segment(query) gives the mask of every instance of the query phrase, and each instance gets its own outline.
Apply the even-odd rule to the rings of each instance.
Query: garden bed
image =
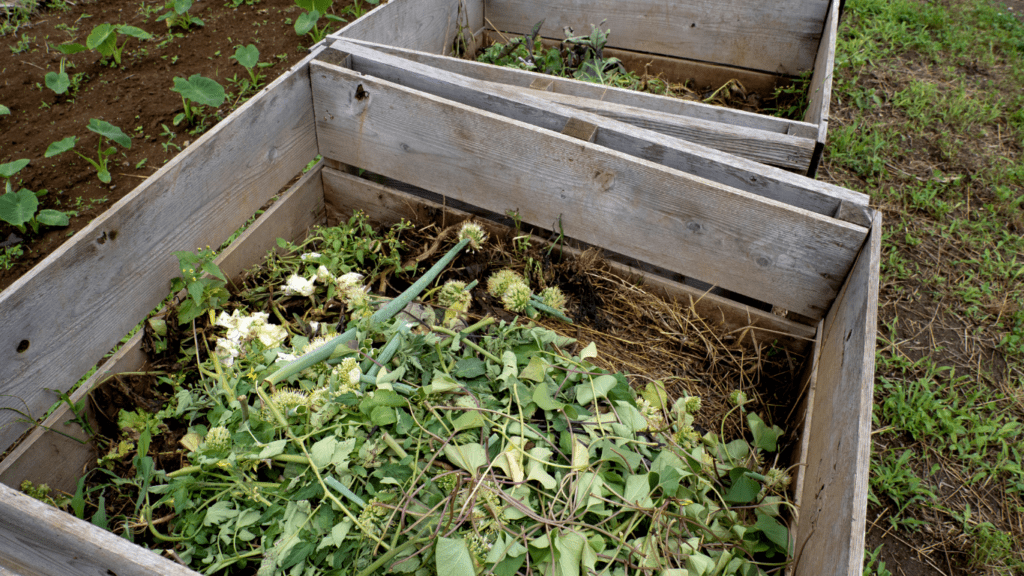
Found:
[[[329,211],[362,208],[384,222],[416,211],[419,222],[443,217],[445,204],[455,201],[498,214],[515,209],[524,223],[550,230],[558,219],[565,236],[618,253],[638,266],[650,264],[792,311],[801,321],[784,318],[657,277],[645,281],[691,299],[699,313],[743,337],[817,344],[803,368],[795,420],[802,423],[796,459],[804,473],[793,490],[801,510],[794,529],[797,573],[859,573],[863,535],[879,242],[879,219],[857,195],[738,162],[723,154],[706,161],[719,180],[705,179],[610,146],[641,150],[644,142],[664,146],[663,156],[681,158],[692,151],[649,131],[628,129],[593,115],[446,76],[440,86],[456,99],[370,76],[357,68],[369,62],[385,70],[392,62],[354,50],[320,49],[211,131],[42,266],[0,295],[0,310],[13,328],[2,336],[0,369],[8,391],[37,411],[56,398],[38,386],[40,381],[64,391],[165,298],[170,279],[181,273],[171,252],[221,243],[319,153],[331,162],[364,169],[444,196],[439,206],[330,168],[315,166],[221,256],[221,268],[232,278],[272,247],[276,238],[299,239]],[[0,466],[4,483],[51,482],[61,475],[75,483],[79,462],[95,460],[63,437],[37,428]],[[99,369],[92,382],[145,364],[137,335]],[[496,101],[507,116],[458,103],[460,98]],[[26,429],[5,411],[4,447]],[[376,40],[371,12],[351,37]],[[0,557],[30,558],[38,552],[5,546]],[[80,317],[54,307],[54,300],[93,312]],[[125,552],[118,562],[141,562],[150,556]],[[63,408],[46,425],[60,425],[70,418]],[[407,84],[429,75],[403,72]],[[77,403],[87,395],[87,387],[72,397]],[[405,39],[426,28],[411,26]]]

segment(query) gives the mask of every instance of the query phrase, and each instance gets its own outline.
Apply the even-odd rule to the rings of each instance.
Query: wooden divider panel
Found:
[[[450,52],[456,35],[463,31],[469,39],[482,24],[482,9],[480,0],[396,0],[391,0],[364,15],[328,38],[345,38],[377,42],[393,46],[418,50],[430,53],[445,54]],[[474,9],[470,10],[467,5],[474,5]],[[460,4],[466,5],[460,9]]]
[[[319,145],[322,155],[496,212],[517,210],[525,223],[550,228],[560,221],[566,235],[815,318],[825,314],[862,243],[866,229],[776,202],[621,153],[325,63],[313,62],[311,66]]]
[[[795,576],[830,574],[840,576],[861,576],[866,522],[873,394],[881,235],[881,215],[876,213],[868,242],[851,271],[848,279],[825,320],[809,430],[804,432],[808,441],[805,456],[806,466],[796,540]]]
[[[605,22],[605,29],[610,31],[608,46],[788,75],[812,68],[829,0],[775,0],[770,2],[743,0],[529,0],[485,0],[485,15],[489,23],[501,31],[524,34],[543,18],[542,36],[562,40],[564,27],[570,26],[578,36],[590,34],[590,26]]]
[[[592,141],[601,146],[657,163],[751,193],[827,216],[838,215],[842,205],[862,208],[842,213],[851,223],[864,226],[870,223],[867,196],[714,150],[573,107],[551,102],[549,92],[535,90],[526,93],[504,85],[469,78],[374,50],[361,44],[340,40],[332,45],[337,54],[347,54],[355,70],[417,90],[492,112],[550,130],[560,131],[572,118],[599,127]],[[560,100],[579,100],[578,105],[584,108],[601,102],[559,95]]]
[[[721,123],[739,127],[813,139],[817,136],[817,125],[697,102],[553,76],[545,74],[450,57],[417,50],[401,48],[382,43],[354,38],[346,35],[344,39],[353,40],[382,52],[476,79],[529,88],[533,82],[540,80],[550,84],[552,93],[591,99],[611,104],[629,105],[644,110]]]
[[[806,121],[817,125],[818,132],[815,138],[817,143],[814,156],[812,158],[808,175],[814,178],[826,140],[834,65],[840,10],[839,0],[832,0],[829,8],[816,58],[810,86],[809,101],[805,116]]]
[[[314,52],[234,112],[230,121],[221,122],[15,283],[0,294],[0,314],[5,328],[0,332],[0,407],[11,408],[39,416],[59,398],[45,388],[66,391],[169,293],[170,279],[181,273],[172,251],[193,250],[198,246],[219,245],[317,154],[308,69]],[[0,451],[6,448],[27,429],[15,412],[0,409]]]

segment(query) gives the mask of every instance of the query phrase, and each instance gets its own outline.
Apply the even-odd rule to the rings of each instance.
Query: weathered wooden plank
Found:
[[[686,100],[551,76],[535,72],[491,65],[475,61],[452,58],[420,51],[389,46],[381,42],[355,40],[377,50],[471,78],[529,88],[534,81],[550,82],[553,93],[598,100],[612,104],[629,105],[645,111],[659,112],[747,128],[813,139],[818,135],[816,125]]]
[[[27,496],[0,483],[0,567],[20,576],[49,575],[74,576],[152,576],[156,574],[164,576],[198,576],[197,572],[135,545],[112,533],[97,528],[91,524]]]
[[[761,311],[662,277],[645,273],[633,267],[611,260],[607,260],[611,269],[624,278],[641,284],[660,295],[680,301],[687,306],[693,306],[702,317],[718,323],[741,341],[752,337],[759,342],[777,341],[779,345],[800,354],[815,337],[815,327],[796,323],[767,312]],[[355,210],[363,210],[374,221],[389,224],[405,219],[421,223],[444,220],[451,222],[470,217],[470,213],[349,174],[328,168],[323,170],[325,202],[335,221],[348,216]],[[570,256],[578,256],[582,251],[563,245],[561,250]],[[494,235],[497,224],[487,231]]]
[[[346,38],[376,42],[398,47],[413,49],[436,54],[446,54],[450,52],[454,39],[460,30],[460,0],[392,0],[367,13],[327,38]],[[482,20],[482,14],[478,8],[463,17]],[[478,26],[468,28],[467,38],[476,30]]]
[[[816,153],[812,159],[808,173],[811,177],[815,175],[821,156],[826,141],[833,75],[839,16],[841,8],[837,0],[831,0],[829,9],[826,17],[811,79],[808,108],[805,114],[805,121],[817,125],[818,131],[816,138]]]
[[[788,75],[793,75],[812,67],[827,7],[827,0],[779,0],[772,2],[750,2],[745,0],[565,0],[555,3],[545,0],[485,0],[485,13],[490,23],[502,32],[526,33],[540,20],[545,20],[540,35],[556,39],[564,39],[563,28],[569,26],[578,34],[589,34],[591,26],[605,21],[605,29],[610,30],[608,46]]]
[[[377,51],[360,44],[338,40],[331,47],[350,58],[352,69],[463,104],[489,111],[547,129],[561,131],[567,122],[574,118],[599,127],[592,140],[595,144],[679,170],[754,194],[827,216],[838,214],[842,202],[867,207],[867,196],[707,148],[585,111],[551,102],[548,93],[536,91],[525,93],[501,84],[476,80]],[[853,211],[841,213],[856,218],[852,223],[865,226],[870,222],[867,215]],[[602,105],[591,100],[560,96],[577,102],[578,106]]]
[[[796,509],[794,516],[794,522],[799,525],[799,511],[803,496],[803,488],[805,481],[807,464],[806,460],[810,439],[814,408],[816,386],[821,346],[821,338],[824,328],[823,321],[819,321],[809,358],[804,368],[799,387],[799,391],[793,411],[786,420],[796,431],[798,441],[791,460],[791,465],[795,471],[792,492],[793,497],[792,501]],[[792,574],[792,569],[787,567],[787,574]]]
[[[0,483],[16,488],[26,479],[36,483],[47,483],[52,489],[73,493],[79,477],[96,461],[95,448],[90,444],[82,444],[49,429],[53,428],[82,439],[87,437],[76,423],[65,424],[74,416],[66,404],[62,404],[42,425],[31,432],[0,464]],[[276,239],[280,237],[294,242],[303,239],[311,227],[324,222],[323,184],[320,176],[321,162],[304,175],[216,258],[215,262],[229,279],[237,280],[245,270],[261,262],[267,251],[277,249]],[[147,360],[141,348],[142,336],[141,332],[134,335],[70,396],[73,402],[80,402],[98,385],[114,374],[142,370]]]
[[[517,208],[525,222],[546,226],[559,215],[566,235],[815,318],[825,314],[863,241],[866,229],[738,190],[647,161],[328,64],[311,63],[319,146],[322,155],[496,212]],[[595,116],[586,120],[599,125],[610,121]],[[559,131],[564,123],[550,128]]]
[[[284,74],[81,231],[0,295],[0,317],[5,321],[0,335],[0,407],[14,407],[38,415],[54,403],[54,396],[42,388],[68,389],[168,293],[169,280],[180,272],[173,251],[220,244],[317,154],[308,69],[315,52]],[[5,449],[28,428],[14,421],[19,417],[8,410],[0,410],[0,449]]]
[[[866,523],[878,297],[881,236],[881,215],[876,213],[866,246],[858,258],[842,290],[825,320],[814,400],[814,409],[810,432],[804,432],[809,441],[806,457],[807,466],[796,539],[795,576],[829,574],[861,576]]]

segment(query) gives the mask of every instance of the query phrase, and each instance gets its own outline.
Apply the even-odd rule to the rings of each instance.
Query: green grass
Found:
[[[974,574],[1004,574],[1024,572],[1024,553],[1018,543],[1024,540],[1024,471],[1021,464],[1024,432],[1024,126],[1024,25],[1002,7],[983,0],[953,0],[947,3],[913,0],[848,0],[837,46],[834,97],[823,173],[837,183],[869,193],[884,215],[879,346],[876,363],[873,449],[870,497],[875,533],[914,542],[934,566]],[[884,545],[865,550],[865,574],[899,573],[900,567]]]

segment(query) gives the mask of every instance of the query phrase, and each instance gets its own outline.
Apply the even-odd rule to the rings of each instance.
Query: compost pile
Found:
[[[568,26],[564,31],[566,36],[557,47],[544,48],[539,32],[545,20],[540,20],[529,33],[522,36],[506,37],[481,51],[475,58],[482,62],[622,88],[706,103],[757,113],[766,112],[801,120],[806,101],[806,85],[808,78],[802,78],[788,86],[781,86],[772,94],[760,94],[749,90],[737,79],[731,79],[719,86],[698,86],[693,82],[670,82],[645,70],[642,74],[627,70],[619,58],[605,56],[604,51],[611,31],[603,29],[604,22],[596,26],[592,25],[590,34],[576,35]]]
[[[101,522],[206,574],[499,574],[659,573],[756,575],[779,572],[791,554],[786,493],[790,478],[776,460],[782,430],[757,415],[755,386],[765,369],[782,365],[723,341],[685,309],[659,299],[611,275],[594,256],[559,262],[524,236],[490,239],[477,224],[415,230],[408,222],[376,232],[359,213],[338,227],[317,229],[303,245],[286,244],[240,286],[231,286],[212,263],[214,252],[177,253],[183,272],[173,287],[189,293],[166,317],[149,320],[146,342],[171,399],[158,413],[122,411],[121,433],[93,478],[116,477],[81,488],[71,506],[82,517],[87,494]],[[165,435],[185,446],[174,456],[151,447]],[[629,331],[632,324],[648,326],[651,342],[630,342],[645,333]]]

